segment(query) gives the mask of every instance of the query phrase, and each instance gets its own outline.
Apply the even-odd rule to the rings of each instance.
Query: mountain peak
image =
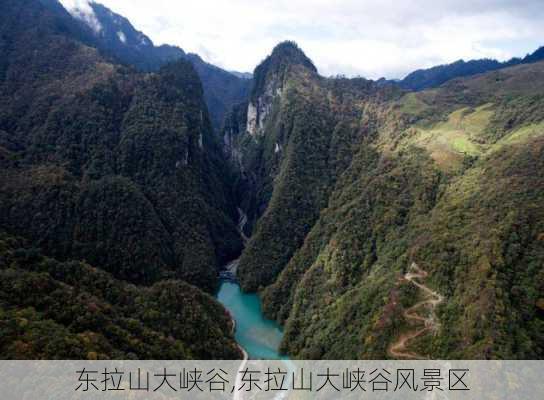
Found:
[[[313,72],[317,72],[317,70],[312,61],[311,61],[297,44],[297,43],[293,41],[288,40],[282,42],[275,46],[269,58],[274,61],[280,64],[301,65],[313,71]]]
[[[273,81],[277,83],[282,81],[286,72],[291,66],[298,65],[305,68],[313,73],[317,73],[317,69],[312,62],[297,45],[294,41],[284,41],[275,46],[272,52],[254,71],[254,84],[251,98],[254,99],[263,93],[268,82]]]

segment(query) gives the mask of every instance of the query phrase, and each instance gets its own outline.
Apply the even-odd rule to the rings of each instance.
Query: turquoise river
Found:
[[[281,328],[278,324],[265,318],[262,313],[260,298],[255,294],[243,293],[237,283],[226,281],[222,281],[217,297],[218,301],[224,305],[233,317],[236,323],[235,338],[238,343],[248,354],[250,359],[265,359],[269,360],[280,359],[288,359],[277,352],[283,336]]]

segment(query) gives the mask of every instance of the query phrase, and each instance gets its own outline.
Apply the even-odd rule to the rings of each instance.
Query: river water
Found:
[[[248,354],[250,359],[262,359],[271,360],[288,358],[281,355],[278,350],[282,339],[283,333],[281,327],[276,323],[264,317],[261,308],[261,302],[259,297],[255,294],[243,293],[237,283],[226,281],[222,281],[217,297],[218,301],[224,305],[229,311],[236,322],[235,339],[238,343]]]
[[[236,323],[235,338],[237,342],[248,354],[250,359],[263,359],[267,360],[288,359],[287,357],[281,355],[278,350],[283,337],[283,333],[280,325],[264,317],[261,307],[261,301],[257,294],[243,293],[236,280],[238,260],[235,260],[225,267],[225,271],[221,273],[223,279],[217,297],[218,301],[230,312]],[[238,228],[245,242],[247,239],[243,233],[245,225],[247,221],[247,217],[240,208],[239,210],[240,216]]]

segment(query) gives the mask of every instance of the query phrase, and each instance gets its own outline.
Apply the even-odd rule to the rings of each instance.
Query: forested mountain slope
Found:
[[[113,278],[110,274],[78,261],[68,261],[62,262],[46,257],[24,240],[0,232],[0,355],[2,359],[215,359],[233,359],[241,356],[230,333],[232,328],[230,317],[214,299],[200,290],[181,281],[163,281],[149,287],[138,287]]]
[[[213,267],[237,252],[241,242],[228,213],[237,213],[231,203],[219,147],[212,133],[198,78],[191,65],[183,61],[166,66],[158,74],[139,74],[103,61],[94,49],[81,45],[63,34],[63,20],[34,2],[4,2],[3,15],[19,13],[15,26],[4,25],[3,35],[12,45],[4,49],[3,59],[7,61],[1,89],[2,173],[2,222],[50,249],[56,255],[76,254],[109,266],[114,274],[127,279],[150,282],[169,270],[191,282],[212,288],[215,284]],[[140,256],[133,260],[124,257],[122,251],[109,252],[116,246],[133,251],[141,247]],[[148,264],[157,266],[156,272],[143,267]]]
[[[233,220],[237,215],[219,145],[212,131],[199,79],[191,64],[182,60],[165,66],[156,73],[147,74],[110,63],[93,48],[86,46],[73,35],[71,18],[34,0],[6,0],[0,4],[0,61],[0,224],[7,234],[26,237],[30,247],[40,247],[47,256],[56,258],[61,263],[72,259],[83,260],[110,273],[105,279],[125,288],[131,300],[149,293],[162,296],[159,283],[152,289],[134,289],[116,279],[138,284],[152,285],[161,280],[180,279],[186,282],[164,283],[179,288],[180,303],[188,299],[187,309],[205,308],[210,314],[198,318],[210,325],[209,338],[205,329],[200,332],[203,344],[219,336],[232,348],[223,353],[190,350],[194,339],[172,331],[162,333],[179,341],[178,355],[205,357],[237,355],[223,308],[191,284],[209,292],[215,291],[218,281],[217,267],[239,253],[242,243]],[[11,278],[4,280],[2,308],[9,321],[17,318],[18,306],[31,307],[39,314],[35,318],[52,319],[75,335],[69,318],[59,320],[54,316],[40,314],[44,307],[30,302],[22,304],[8,294],[24,284],[31,291],[35,271],[23,272],[28,266],[3,253],[4,267]],[[55,276],[48,262],[38,273],[49,275],[52,287],[64,288],[66,276]],[[102,348],[98,353],[115,357],[128,354],[129,347],[118,348],[110,342],[112,349]],[[179,314],[178,330],[192,329],[192,323]],[[60,309],[63,295],[50,299]],[[136,354],[140,357],[161,354],[157,352]],[[166,358],[175,353],[162,353]]]
[[[362,79],[326,79],[319,76],[311,62],[294,43],[286,42],[277,46],[270,57],[255,70],[255,85],[247,113],[245,134],[233,136],[238,146],[244,185],[249,186],[254,198],[245,198],[248,213],[254,220],[260,217],[251,240],[243,254],[240,264],[240,278],[243,287],[248,290],[256,290],[271,283],[299,246],[319,216],[320,210],[325,206],[336,179],[350,163],[354,150],[354,144],[372,134],[372,126],[356,127],[358,119],[362,118],[363,105],[369,103],[371,98],[377,104],[401,96],[401,91],[393,85],[379,86],[373,82]]]
[[[540,358],[543,350],[542,321],[544,246],[544,181],[543,177],[544,63],[522,65],[466,79],[454,80],[437,89],[408,94],[393,86],[379,85],[359,79],[325,79],[317,75],[308,60],[293,43],[283,43],[255,72],[255,79],[264,83],[251,99],[247,109],[245,129],[233,135],[233,127],[244,124],[231,122],[227,135],[234,144],[231,157],[239,167],[242,184],[255,188],[253,198],[246,196],[246,207],[258,222],[239,264],[240,281],[245,290],[261,290],[266,314],[285,324],[284,350],[298,358],[389,358],[392,344],[415,329],[402,313],[426,295],[403,278],[413,264],[426,273],[426,284],[443,297],[436,310],[424,309],[437,315],[432,331],[408,342],[409,353],[436,358]]]

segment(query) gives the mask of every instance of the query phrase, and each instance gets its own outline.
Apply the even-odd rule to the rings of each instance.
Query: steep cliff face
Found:
[[[231,111],[226,116],[222,133],[223,143],[223,153],[226,157],[227,161],[230,162],[236,172],[243,172],[244,167],[241,150],[241,139],[245,137],[247,132],[248,103],[244,102],[233,107]]]
[[[237,150],[241,155],[241,180],[245,189],[249,188],[249,196],[242,198],[242,205],[247,209],[250,220],[255,223],[254,234],[240,260],[240,280],[245,290],[255,290],[271,284],[301,244],[325,205],[339,173],[348,166],[353,153],[353,143],[372,134],[372,127],[370,123],[358,128],[356,122],[363,117],[361,104],[369,104],[369,99],[375,99],[377,105],[385,99],[398,96],[399,90],[390,85],[379,87],[372,82],[360,79],[349,83],[345,80],[327,80],[318,75],[312,63],[294,43],[286,42],[277,46],[269,57],[254,71],[254,86],[247,110],[247,124],[244,133],[237,135]],[[363,116],[370,121],[375,117],[375,111],[369,109],[368,115]]]
[[[252,92],[227,115],[221,144],[214,135],[206,104],[212,101],[198,78],[212,71],[181,60],[146,73],[114,63],[96,41],[96,30],[87,33],[55,0],[4,0],[0,5],[0,278],[0,356],[20,358],[232,358],[240,355],[232,337],[229,315],[209,294],[217,287],[217,268],[240,253],[243,243],[235,225],[238,204],[247,212],[253,234],[240,259],[238,274],[244,290],[260,292],[265,313],[285,325],[283,349],[296,358],[543,358],[544,250],[544,62],[505,68],[470,78],[452,80],[436,89],[409,94],[395,84],[357,79],[324,79],[298,46],[291,42],[281,43],[255,71]],[[153,49],[126,21],[97,8],[105,37],[114,59],[122,54],[117,44],[133,55],[138,46]],[[169,48],[164,57],[175,56],[176,50]],[[219,76],[214,69],[208,82]]]
[[[317,73],[315,66],[298,47],[295,42],[284,42],[275,47],[271,55],[256,68],[253,77],[253,85],[247,110],[247,132],[253,136],[263,133],[266,121],[270,114],[276,98],[281,98],[282,93],[291,68],[297,65],[313,73]]]
[[[277,118],[279,114],[269,115],[274,107],[279,108],[282,102],[284,86],[288,84],[289,77],[297,74],[296,70],[303,74],[310,72],[315,73],[315,68],[311,62],[293,42],[285,42],[277,46],[269,57],[260,65],[256,68],[252,83],[252,89],[248,100],[234,107],[226,119],[223,132],[224,152],[234,168],[236,176],[235,186],[239,195],[239,201],[248,214],[249,218],[248,229],[252,229],[257,219],[262,215],[270,198],[270,181],[277,174],[279,163],[283,156],[281,152],[287,139],[283,133],[278,136],[276,126],[285,124]]]

